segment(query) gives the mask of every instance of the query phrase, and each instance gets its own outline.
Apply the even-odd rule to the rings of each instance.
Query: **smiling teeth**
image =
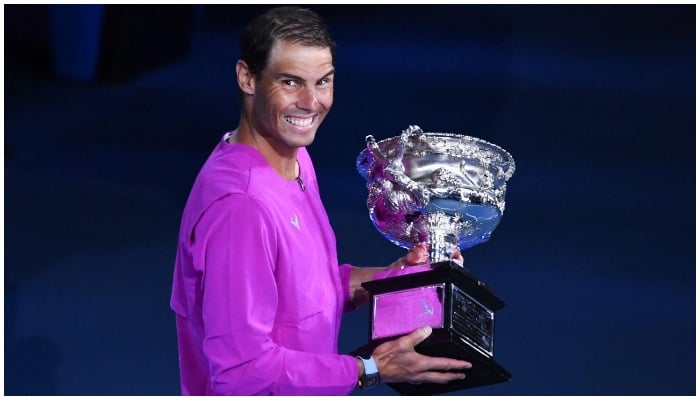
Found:
[[[289,117],[285,117],[285,121],[295,126],[302,127],[306,127],[311,125],[313,121],[313,117],[305,118]]]

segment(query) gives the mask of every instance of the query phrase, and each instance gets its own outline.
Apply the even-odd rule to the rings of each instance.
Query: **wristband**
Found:
[[[378,386],[380,382],[380,376],[377,365],[373,357],[371,356],[367,359],[357,356],[356,358],[360,360],[363,364],[364,368],[364,372],[358,381],[358,387],[362,389],[369,389]]]

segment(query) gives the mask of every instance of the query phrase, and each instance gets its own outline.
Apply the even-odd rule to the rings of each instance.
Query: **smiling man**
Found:
[[[444,382],[465,377],[462,370],[471,366],[467,361],[421,356],[412,348],[431,333],[427,327],[378,346],[367,360],[337,353],[337,343],[342,313],[368,301],[360,283],[373,279],[377,272],[425,262],[428,254],[420,245],[387,267],[359,267],[338,265],[335,238],[320,197],[313,165],[305,147],[310,144],[333,103],[334,45],[322,20],[310,10],[293,7],[273,8],[251,22],[241,35],[242,59],[235,65],[242,108],[238,129],[225,134],[203,166],[193,186],[182,217],[170,305],[176,314],[182,394],[196,395],[223,394],[236,395],[348,395],[356,387],[371,388],[380,382]]]
[[[296,160],[298,149],[311,144],[318,128],[331,108],[333,101],[333,57],[329,47],[308,46],[293,42],[277,40],[271,47],[265,69],[257,73],[243,60],[238,61],[236,69],[240,88],[243,94],[243,111],[237,134],[233,140],[237,143],[243,143],[257,149],[271,166],[285,179],[293,181],[299,174],[299,168]]]

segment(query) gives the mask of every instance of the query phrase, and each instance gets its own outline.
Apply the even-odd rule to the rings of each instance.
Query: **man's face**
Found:
[[[253,101],[252,119],[256,130],[268,140],[272,146],[283,152],[311,144],[318,128],[331,108],[333,100],[333,78],[334,70],[330,48],[312,47],[280,41],[276,41],[272,48],[267,65],[255,83],[255,93]]]

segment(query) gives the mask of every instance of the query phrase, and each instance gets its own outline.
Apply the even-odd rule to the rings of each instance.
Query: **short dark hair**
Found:
[[[309,9],[298,7],[285,6],[272,8],[254,19],[245,27],[241,34],[240,41],[241,58],[245,61],[252,74],[257,75],[266,67],[271,49],[276,39],[309,46],[326,47],[330,49],[333,61],[335,56],[335,44],[331,37],[326,24],[319,15]]]

